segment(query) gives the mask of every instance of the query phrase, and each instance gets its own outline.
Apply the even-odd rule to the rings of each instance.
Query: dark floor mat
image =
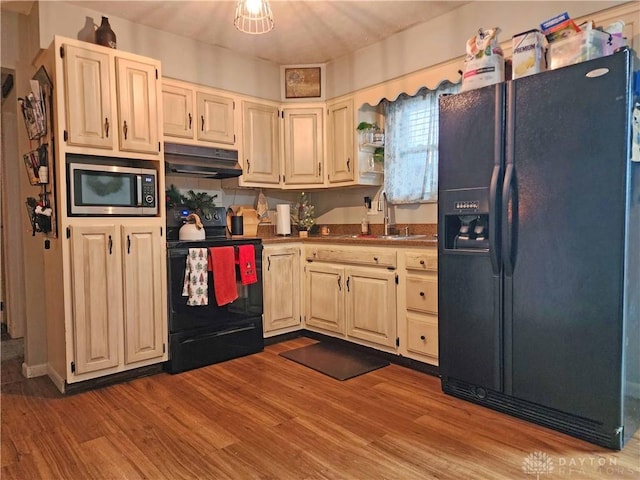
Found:
[[[332,343],[317,343],[315,344],[280,353],[281,356],[301,364],[339,380],[345,380],[380,368],[389,365],[388,361],[380,359],[375,356],[362,353],[351,347],[341,345]]]

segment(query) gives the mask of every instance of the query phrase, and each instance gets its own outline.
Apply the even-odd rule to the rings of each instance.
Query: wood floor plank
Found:
[[[551,459],[554,469],[539,476],[545,480],[586,480],[605,479],[635,480],[640,478],[640,432],[618,453],[444,394],[438,378],[393,364],[353,379],[341,382],[279,356],[280,352],[316,343],[313,339],[297,338],[266,347],[261,353],[174,375],[164,373],[69,396],[60,395],[47,378],[24,379],[19,373],[20,362],[3,362],[0,399],[2,480],[108,480],[116,478],[161,480],[188,479],[240,480],[249,479],[282,480],[458,480],[463,479],[530,480],[536,476],[522,470],[526,458],[537,451]]]

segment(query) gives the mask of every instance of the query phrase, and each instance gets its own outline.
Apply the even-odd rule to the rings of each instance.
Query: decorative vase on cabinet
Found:
[[[95,33],[95,38],[96,44],[116,49],[116,36],[110,26],[109,21],[107,17],[103,16],[101,24],[97,29]]]

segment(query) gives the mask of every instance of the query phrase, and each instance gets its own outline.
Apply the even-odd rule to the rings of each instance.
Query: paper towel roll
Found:
[[[276,204],[276,231],[277,235],[291,235],[290,214],[290,204]]]

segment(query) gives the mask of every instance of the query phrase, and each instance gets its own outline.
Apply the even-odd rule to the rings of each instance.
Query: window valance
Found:
[[[436,90],[445,82],[449,82],[453,84],[460,82],[461,78],[460,72],[463,67],[463,59],[460,58],[421,70],[356,92],[355,97],[355,104],[357,107],[367,104],[374,107],[384,100],[393,101],[403,94],[414,96],[423,88],[431,90]]]

